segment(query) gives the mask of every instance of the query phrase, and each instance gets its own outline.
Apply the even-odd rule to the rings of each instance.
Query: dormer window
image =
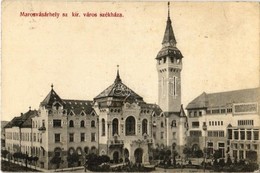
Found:
[[[59,108],[60,107],[62,106],[58,103],[56,103],[53,105],[57,111]]]
[[[81,114],[83,117],[85,115],[83,111],[82,110]]]

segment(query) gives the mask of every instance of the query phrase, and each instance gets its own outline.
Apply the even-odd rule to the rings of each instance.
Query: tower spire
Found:
[[[114,83],[118,83],[122,82],[122,81],[119,74],[119,65],[117,65],[117,75]]]
[[[163,45],[168,44],[166,45],[170,44],[170,43],[175,45],[177,43],[175,38],[171,22],[170,15],[170,2],[168,2],[168,12],[167,23],[165,31],[163,41],[162,43]]]

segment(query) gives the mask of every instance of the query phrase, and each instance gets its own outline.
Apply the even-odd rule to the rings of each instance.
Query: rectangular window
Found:
[[[253,132],[254,139],[252,140],[259,140],[259,131],[253,131]]]
[[[75,134],[71,133],[69,135],[69,142],[74,142],[74,135]]]
[[[202,132],[201,134],[201,131],[190,131],[190,136],[193,137],[197,137],[201,136]]]
[[[164,132],[161,132],[161,139],[164,139]]]
[[[258,149],[258,145],[256,144],[254,144],[253,147],[254,150],[257,150]]]
[[[207,110],[206,112],[207,114],[211,114],[211,110]]]
[[[232,108],[228,108],[227,111],[227,113],[232,113]]]
[[[223,126],[223,121],[221,121],[221,126]]]
[[[252,149],[251,148],[251,146],[252,145],[248,144],[246,145],[248,150]]]
[[[232,129],[228,129],[228,139],[232,139]]]
[[[236,158],[237,156],[237,150],[233,150],[233,157]]]
[[[209,126],[211,126],[211,121],[209,121]]]
[[[55,143],[61,142],[60,138],[60,134],[55,134],[54,138],[55,136]]]
[[[234,139],[237,140],[238,140],[238,134],[239,136],[238,131],[234,131]]]
[[[199,112],[199,116],[202,116],[202,112],[200,110]]]
[[[81,139],[81,142],[85,141],[85,133],[81,133],[80,135]]]
[[[36,133],[33,133],[33,141],[36,142]]]
[[[252,138],[252,132],[250,131],[245,132],[247,133],[246,137],[247,135],[247,140],[251,140]]]
[[[196,122],[192,122],[192,128],[199,128],[199,122],[197,120]]]
[[[219,131],[219,137],[224,137],[224,131]]]
[[[53,127],[61,127],[61,120],[55,119],[53,121]]]
[[[95,142],[96,140],[96,134],[95,133],[91,133],[91,142]]]
[[[212,137],[213,136],[212,131],[208,131],[208,137]]]
[[[214,109],[216,110],[212,110],[212,114],[216,114],[220,113],[220,110],[218,109]]]
[[[240,134],[240,138],[241,140],[245,140],[245,131],[244,130],[242,131],[241,129]]]
[[[194,117],[197,117],[197,111],[194,111]]]
[[[224,114],[226,112],[225,109],[221,109],[221,113]]]

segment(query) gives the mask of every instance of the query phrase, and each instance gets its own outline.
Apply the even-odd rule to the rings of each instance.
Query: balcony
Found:
[[[122,140],[108,140],[108,146],[111,147],[116,146],[114,147],[118,146],[116,147],[120,146],[119,147],[124,145],[124,141]]]
[[[41,131],[46,131],[46,129],[43,125],[42,127],[39,127],[38,130]]]

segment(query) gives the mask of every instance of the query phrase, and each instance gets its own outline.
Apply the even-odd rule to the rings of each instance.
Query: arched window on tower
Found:
[[[101,122],[102,124],[102,128],[101,126],[102,130],[101,129],[102,132],[102,136],[105,136],[105,120],[103,118]]]
[[[135,135],[135,118],[133,116],[129,116],[126,120],[125,131],[126,131],[126,135]]]
[[[145,118],[142,122],[142,134],[147,134],[147,120]]]
[[[118,134],[118,119],[115,118],[112,122],[112,135],[115,136],[113,135]]]
[[[69,123],[69,127],[74,127],[74,123],[73,120],[70,120]]]

